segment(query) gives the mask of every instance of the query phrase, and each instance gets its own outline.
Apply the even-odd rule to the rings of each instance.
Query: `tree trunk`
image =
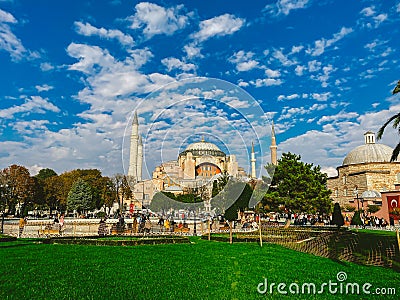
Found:
[[[230,226],[230,244],[234,243],[233,242],[233,236],[232,232],[234,224],[234,221],[231,221]]]

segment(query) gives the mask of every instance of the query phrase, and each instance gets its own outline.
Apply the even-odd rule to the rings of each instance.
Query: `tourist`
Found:
[[[19,221],[19,230],[18,237],[19,239],[22,235],[24,228],[27,223],[27,217],[21,217]]]
[[[60,227],[63,228],[64,224],[64,214],[62,214],[59,221]]]
[[[166,232],[170,231],[170,223],[168,219],[166,219],[164,223],[165,230]]]
[[[133,233],[137,234],[135,233],[137,233],[137,229],[138,223],[137,217],[134,216],[133,219],[133,226],[132,224],[133,229]]]
[[[107,235],[107,226],[105,222],[105,220],[101,219],[100,222],[98,230],[98,234],[99,236],[103,236]]]
[[[152,225],[151,224],[150,218],[147,218],[145,222],[144,229],[146,233],[150,233]]]

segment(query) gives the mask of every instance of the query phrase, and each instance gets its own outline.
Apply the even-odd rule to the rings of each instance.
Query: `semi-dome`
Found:
[[[217,156],[226,156],[226,154],[218,148],[219,147],[214,144],[209,142],[205,142],[203,138],[200,142],[196,142],[189,145],[184,151],[179,154],[182,155],[186,155],[187,152],[191,152],[193,155],[198,156],[208,155]]]
[[[365,199],[366,198],[382,198],[382,196],[380,192],[373,190],[367,190],[362,193],[361,198]]]
[[[365,139],[365,144],[357,147],[349,152],[345,158],[342,165],[346,165],[366,163],[372,163],[389,162],[392,155],[393,149],[387,145],[379,144],[375,144],[375,134],[371,132],[364,133]]]

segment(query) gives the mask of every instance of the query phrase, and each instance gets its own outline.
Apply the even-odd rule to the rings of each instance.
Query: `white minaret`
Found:
[[[271,138],[271,144],[270,148],[271,156],[271,162],[273,165],[277,165],[277,149],[275,133],[274,127],[274,123],[272,121]]]
[[[252,178],[256,178],[256,163],[254,147],[254,143],[252,141],[252,145],[251,160],[251,176]]]
[[[136,182],[138,179],[137,173],[138,161],[138,139],[139,141],[138,128],[139,127],[137,113],[135,110],[134,118],[132,124],[131,140],[130,149],[130,158],[129,165],[128,176],[131,176]]]
[[[142,179],[142,171],[143,153],[143,149],[142,136],[139,136],[138,146],[137,157],[137,181],[141,181]]]

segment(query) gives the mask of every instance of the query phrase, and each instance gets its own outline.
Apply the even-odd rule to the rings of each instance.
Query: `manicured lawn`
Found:
[[[385,296],[384,299],[399,299],[400,287],[400,274],[388,269],[344,263],[293,251],[276,245],[266,244],[261,248],[257,243],[236,243],[232,245],[220,242],[201,240],[195,237],[190,244],[150,245],[127,247],[40,244],[32,240],[22,240],[0,243],[0,299],[289,299],[377,299],[376,296],[360,295],[332,295],[326,290],[322,295],[296,295],[292,297],[276,294],[258,294],[256,286],[266,278],[271,282],[289,284],[293,282],[300,284],[310,282],[314,283],[319,287],[322,283],[331,281],[338,282],[336,276],[338,272],[345,272],[348,276],[346,282],[357,282],[361,285],[367,282],[372,284],[371,292],[377,287],[396,288],[397,296]]]

